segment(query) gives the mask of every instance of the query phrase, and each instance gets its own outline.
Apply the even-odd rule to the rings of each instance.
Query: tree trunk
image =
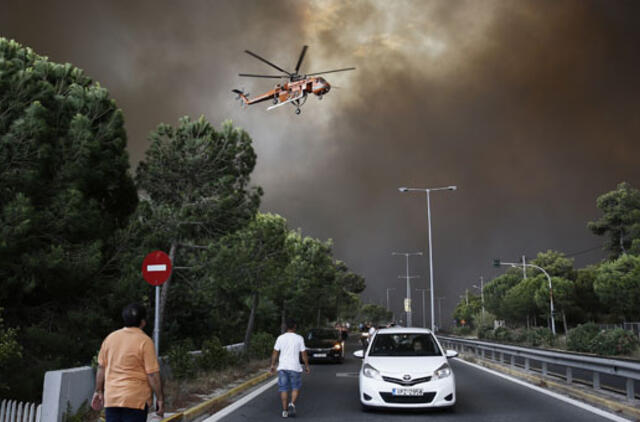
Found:
[[[253,293],[251,310],[245,334],[244,341],[244,352],[247,353],[249,349],[250,341],[253,330],[254,329],[255,317],[259,301],[259,296],[257,290]]]
[[[159,330],[158,328],[159,337],[161,337],[162,330],[164,319],[165,310],[168,297],[169,287],[172,280],[173,269],[172,272],[167,280],[161,287],[160,297],[159,312]],[[172,266],[175,267],[175,258],[177,247],[177,242],[173,241],[170,247],[169,256]]]
[[[567,334],[568,330],[568,326],[565,312],[562,309],[562,314],[564,329],[565,335]]]
[[[316,327],[320,327],[320,324],[321,310],[319,306],[317,313],[317,322]]]
[[[530,327],[530,319],[529,314],[527,314],[526,323],[527,329],[531,328]]]
[[[281,310],[281,334],[286,332],[286,312],[284,304],[284,302],[283,302]]]

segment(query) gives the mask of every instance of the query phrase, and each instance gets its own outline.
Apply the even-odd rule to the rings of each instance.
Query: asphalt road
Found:
[[[453,410],[403,411],[386,411],[362,412],[358,397],[357,373],[362,362],[351,355],[356,346],[353,342],[347,350],[347,358],[344,364],[313,364],[311,370],[311,375],[303,375],[303,384],[300,397],[297,404],[297,419],[308,421],[409,421],[426,419],[454,421],[529,422],[579,421],[583,422],[607,420],[605,418],[510,381],[469,366],[454,359],[450,361],[456,377],[457,389],[457,404]],[[225,422],[254,421],[281,421],[281,408],[276,384],[221,420]]]

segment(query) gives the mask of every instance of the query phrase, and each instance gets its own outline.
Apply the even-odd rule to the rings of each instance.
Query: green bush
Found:
[[[453,333],[457,335],[464,336],[470,335],[472,331],[471,327],[467,326],[463,326],[461,327],[454,327],[452,331],[453,331]]]
[[[582,324],[568,331],[567,336],[567,346],[568,350],[582,352],[592,352],[592,342],[601,330],[593,321],[588,323]]]
[[[637,336],[632,332],[619,328],[611,330],[601,330],[591,341],[589,347],[591,352],[602,355],[627,355],[632,353],[637,348],[640,343]]]
[[[512,337],[511,333],[507,328],[503,327],[499,327],[494,330],[494,337],[496,341],[504,342],[508,342],[512,341]]]
[[[171,369],[171,373],[174,378],[179,379],[190,378],[194,376],[196,372],[196,365],[194,357],[188,352],[193,349],[192,345],[190,341],[175,343],[169,350],[167,354],[168,362]]]
[[[230,354],[224,347],[218,337],[214,336],[211,338],[204,341],[201,348],[202,352],[199,362],[200,367],[204,370],[217,370],[222,368],[230,363],[229,354]]]
[[[528,343],[528,330],[523,328],[513,329],[511,336],[512,334],[512,341],[516,343],[519,343],[524,344]]]
[[[262,332],[258,332],[252,336],[248,352],[249,358],[259,359],[263,359],[269,357],[272,353],[275,342],[274,336],[268,333]]]
[[[479,326],[477,329],[477,337],[480,339],[494,339],[495,337],[493,329],[489,326]]]
[[[526,342],[528,344],[535,347],[540,346],[553,346],[554,342],[554,336],[551,330],[547,328],[543,327],[536,327],[531,329],[525,330]]]

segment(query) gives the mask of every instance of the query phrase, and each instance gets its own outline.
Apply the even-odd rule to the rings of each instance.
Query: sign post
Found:
[[[410,313],[411,311],[411,299],[409,298],[405,298],[404,301],[404,309],[406,313]]]
[[[162,251],[157,250],[148,254],[143,261],[142,266],[142,274],[144,279],[150,284],[155,287],[155,306],[154,329],[153,334],[156,353],[159,357],[159,322],[160,316],[159,312],[160,302],[160,286],[168,280],[171,274],[172,268],[172,263],[170,257]]]

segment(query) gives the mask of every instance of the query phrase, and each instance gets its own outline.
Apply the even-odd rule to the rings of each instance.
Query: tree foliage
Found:
[[[597,198],[597,206],[603,214],[598,220],[588,223],[588,227],[595,235],[607,235],[606,249],[610,251],[612,257],[617,257],[631,249],[636,253],[640,253],[640,192],[628,183],[624,182],[619,184],[615,190],[602,195]]]
[[[471,294],[466,293],[461,299],[454,310],[453,317],[461,323],[464,321],[464,325],[469,326],[474,326],[474,316],[481,313],[482,306],[481,297],[477,295]]]
[[[106,265],[113,252],[113,233],[125,225],[137,202],[135,186],[130,176],[123,117],[106,90],[73,65],[53,63],[15,42],[0,38],[0,304],[5,307],[5,318],[8,325],[21,327],[16,337],[24,349],[24,361],[29,363],[15,383],[14,392],[16,397],[27,397],[42,384],[41,373],[46,368],[77,364],[99,344],[100,329],[109,325],[109,320],[97,305],[99,298],[111,289],[105,280],[110,278]]]
[[[384,306],[376,304],[365,304],[360,308],[359,315],[361,320],[371,322],[375,325],[382,323],[386,323],[391,320],[392,316],[392,312],[388,311]]]
[[[136,174],[137,186],[147,194],[154,208],[158,208],[160,220],[155,227],[157,231],[166,233],[167,242],[179,239],[214,239],[243,227],[254,217],[260,202],[261,188],[249,188],[250,176],[255,166],[256,157],[250,136],[244,131],[234,127],[230,121],[225,122],[219,132],[202,117],[194,121],[187,117],[183,117],[176,128],[162,123],[150,136],[150,145],[138,167]]]
[[[519,283],[522,279],[522,271],[518,269],[510,269],[504,274],[499,276],[487,283],[484,287],[485,306],[488,311],[495,314],[496,318],[503,320],[507,318],[507,311],[505,307],[504,297],[510,289]]]
[[[624,254],[614,261],[601,264],[597,272],[596,279],[594,283],[594,290],[599,299],[616,317],[630,321],[640,321],[640,257],[632,255]]]

